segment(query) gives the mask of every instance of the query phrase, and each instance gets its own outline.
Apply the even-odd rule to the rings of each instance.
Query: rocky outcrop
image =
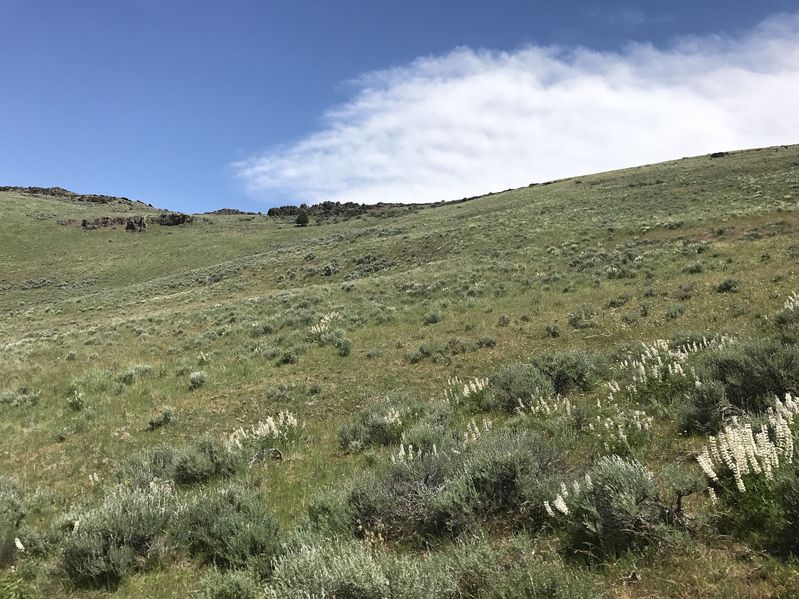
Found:
[[[242,210],[230,208],[224,208],[220,209],[203,213],[209,215],[256,215],[260,213],[254,212],[242,211]]]
[[[182,213],[174,212],[170,212],[148,217],[148,221],[164,226],[175,226],[194,222],[196,220],[193,216]]]
[[[85,230],[94,230],[104,228],[109,228],[124,227],[126,231],[133,232],[143,232],[147,230],[148,224],[156,224],[164,226],[174,226],[191,223],[196,220],[193,216],[181,213],[163,213],[163,214],[143,216],[144,215],[124,216],[107,216],[90,219],[76,220],[78,219],[58,220],[58,224],[68,226],[73,226],[78,225]]]
[[[87,202],[103,204],[117,202],[134,204],[140,202],[135,202],[125,197],[121,197],[93,194],[80,194],[58,187],[32,187],[10,186],[0,186],[0,192],[9,192],[22,193],[27,195],[46,196],[66,201]]]
[[[94,230],[104,228],[114,228],[118,226],[126,226],[129,219],[126,217],[100,217],[93,219],[84,219],[80,221],[80,226],[85,230]],[[68,221],[63,224],[70,224],[75,221]]]
[[[127,219],[126,227],[126,231],[135,232],[141,232],[146,231],[147,226],[146,219],[142,216],[136,216]]]

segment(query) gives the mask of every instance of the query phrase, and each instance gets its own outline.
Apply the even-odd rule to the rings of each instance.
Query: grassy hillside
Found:
[[[0,596],[187,596],[199,589],[266,596],[403,597],[595,597],[790,597],[799,594],[795,555],[799,516],[799,483],[792,463],[793,408],[785,393],[799,394],[799,302],[789,299],[799,288],[799,145],[692,158],[546,183],[459,202],[369,213],[350,219],[313,219],[308,227],[264,215],[198,215],[194,223],[129,232],[122,226],[84,230],[82,219],[159,215],[148,205],[120,200],[102,203],[6,191],[0,195]],[[769,477],[716,463],[713,482],[695,460],[711,437],[733,423],[765,426],[748,469],[772,468]]]

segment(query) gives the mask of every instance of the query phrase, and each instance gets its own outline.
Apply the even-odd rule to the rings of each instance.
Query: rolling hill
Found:
[[[209,596],[330,597],[790,597],[799,594],[796,560],[799,513],[799,469],[792,463],[799,375],[799,145],[713,154],[545,183],[461,201],[312,215],[309,226],[295,227],[293,215],[238,214],[231,210],[182,218],[142,202],[39,188],[0,188],[0,596],[184,597],[200,590]]]

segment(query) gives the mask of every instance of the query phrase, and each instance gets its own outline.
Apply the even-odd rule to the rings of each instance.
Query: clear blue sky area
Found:
[[[172,209],[196,212],[224,207],[254,210],[303,201],[301,197],[262,194],[257,198],[247,194],[230,165],[276,146],[286,145],[318,129],[324,112],[346,100],[352,92],[346,81],[366,72],[405,64],[421,56],[443,54],[458,46],[513,50],[525,45],[579,45],[602,50],[620,49],[633,39],[667,46],[676,36],[739,32],[751,28],[771,13],[796,10],[796,1],[707,1],[659,0],[631,2],[424,0],[216,0],[1,0],[0,9],[0,185],[60,186],[80,192],[127,196]]]

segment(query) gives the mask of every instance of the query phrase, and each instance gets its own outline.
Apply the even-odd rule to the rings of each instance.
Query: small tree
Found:
[[[301,208],[296,219],[295,223],[299,226],[307,226],[309,222],[309,216],[307,210]]]

